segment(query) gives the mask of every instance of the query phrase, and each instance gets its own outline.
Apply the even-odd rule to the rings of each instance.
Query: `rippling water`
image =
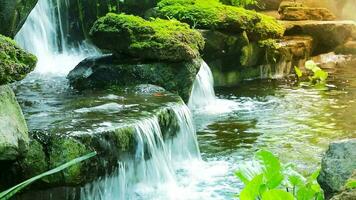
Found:
[[[299,171],[308,173],[318,168],[323,153],[331,141],[340,139],[356,137],[356,77],[354,73],[356,66],[356,61],[351,61],[346,64],[339,65],[329,69],[331,75],[326,88],[307,88],[299,86],[297,82],[284,80],[263,80],[247,81],[233,88],[216,88],[216,94],[221,99],[227,99],[234,103],[231,112],[215,115],[195,115],[195,119],[198,129],[198,138],[203,158],[208,161],[217,161],[224,162],[229,169],[225,180],[219,183],[225,191],[226,197],[233,195],[240,184],[233,178],[233,172],[242,161],[251,159],[256,151],[260,149],[266,149],[278,154],[284,163],[293,162]]]

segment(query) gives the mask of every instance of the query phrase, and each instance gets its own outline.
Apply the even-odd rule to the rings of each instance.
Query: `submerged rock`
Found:
[[[28,149],[29,139],[27,126],[23,115],[20,107],[11,88],[6,85],[4,86],[0,86],[0,161],[9,160],[14,160],[21,156],[23,156]]]
[[[24,110],[31,111],[44,107],[49,108],[44,116],[37,113],[27,113],[31,139],[29,151],[18,159],[10,166],[2,171],[0,178],[0,188],[5,188],[58,166],[73,159],[84,155],[89,152],[95,151],[99,154],[88,161],[86,161],[53,175],[45,178],[34,184],[32,189],[45,189],[65,187],[78,188],[98,178],[115,172],[119,161],[123,161],[127,158],[134,160],[146,150],[148,144],[142,144],[140,138],[144,133],[138,132],[143,129],[147,131],[158,131],[150,129],[156,128],[160,130],[152,135],[156,140],[159,134],[162,140],[169,140],[176,137],[182,127],[178,119],[180,115],[175,112],[187,109],[180,97],[168,92],[157,86],[149,85],[140,85],[132,87],[111,89],[104,91],[65,94],[63,99],[59,98],[61,94],[55,94],[45,91],[41,91],[42,87],[38,88],[41,94],[52,95],[57,103],[45,102],[39,102],[40,105],[24,105]],[[38,199],[48,199],[51,193],[50,189]],[[144,124],[151,121],[155,122],[155,127],[151,124]],[[150,158],[150,154],[145,154],[145,160]],[[75,112],[84,109],[88,112]],[[30,98],[25,96],[20,101]],[[104,105],[121,105],[112,107]],[[185,118],[179,120],[189,120]]]
[[[70,72],[68,76],[71,85],[75,88],[80,90],[89,89],[96,89],[112,87],[130,86],[140,84],[152,84],[160,86],[171,92],[178,94],[187,102],[192,88],[193,83],[198,72],[202,61],[200,58],[190,61],[168,63],[166,62],[143,62],[135,60],[131,58],[119,57],[111,55],[104,56],[89,58],[79,63],[75,69]]]
[[[169,20],[155,19],[151,21],[147,21],[137,16],[122,14],[114,14],[110,13],[96,21],[91,31],[93,42],[100,48],[112,51],[118,54],[124,54],[144,60],[157,60],[159,61],[166,60],[175,62],[191,60],[200,56],[199,52],[204,46],[204,39],[198,31],[190,29],[188,25],[175,20]]]
[[[232,33],[239,33],[246,31],[250,39],[257,40],[271,38],[279,38],[283,36],[284,28],[273,18],[253,11],[238,7],[225,5],[216,0],[161,0],[158,4],[157,12],[156,13],[159,17],[172,19],[173,18],[189,24],[193,27],[202,29],[217,30]]]
[[[312,54],[317,55],[323,53],[327,53],[333,51],[337,47],[347,42],[349,38],[351,38],[356,28],[356,23],[353,21],[280,21],[285,25],[286,29],[285,35],[289,36],[300,35],[310,35],[313,39],[313,47]]]
[[[322,160],[320,175],[319,174],[318,181],[323,189],[327,198],[329,198],[334,194],[342,191],[343,187],[348,179],[349,179],[356,168],[356,139],[351,139],[349,140],[345,140],[331,143],[325,155]]]
[[[356,55],[356,41],[350,41],[346,42],[346,43],[339,46],[335,49],[335,53],[337,54],[350,55]]]
[[[29,73],[34,69],[37,61],[36,57],[32,54],[28,53],[17,46],[13,40],[4,36],[0,35],[0,85],[10,83],[21,80]]]
[[[0,33],[9,37],[14,37],[16,34],[21,28],[30,13],[35,6],[38,0],[0,0]]]

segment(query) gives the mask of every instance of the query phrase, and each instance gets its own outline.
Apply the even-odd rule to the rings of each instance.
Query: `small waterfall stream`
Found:
[[[86,186],[81,191],[81,199],[86,200],[110,200],[119,198],[124,199],[176,199],[177,190],[183,190],[184,187],[180,182],[178,174],[188,170],[181,166],[182,162],[201,162],[196,133],[194,129],[192,118],[189,109],[184,105],[172,107],[180,129],[175,138],[165,140],[160,128],[158,116],[145,119],[135,124],[137,144],[135,158],[120,162],[118,171],[110,176],[97,181]]]
[[[69,45],[66,38],[66,34],[63,30],[60,18],[60,6],[66,6],[66,4],[58,4],[56,9],[55,2],[50,0],[39,0],[37,4],[30,14],[22,28],[16,36],[15,39],[18,44],[25,49],[37,56],[38,62],[35,71],[42,74],[47,74],[49,73],[59,75],[65,75],[81,61],[86,57],[97,54],[97,50],[92,46],[83,41],[74,46]]]

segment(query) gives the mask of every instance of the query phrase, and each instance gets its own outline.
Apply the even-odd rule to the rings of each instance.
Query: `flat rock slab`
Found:
[[[22,106],[30,131],[31,140],[29,150],[23,159],[18,160],[16,165],[9,167],[8,175],[13,178],[5,177],[7,181],[13,179],[14,183],[5,182],[10,185],[46,171],[75,158],[82,156],[89,152],[95,151],[99,154],[88,162],[84,162],[37,183],[45,188],[53,186],[78,186],[89,182],[116,169],[118,160],[121,160],[136,153],[137,137],[136,129],[138,123],[146,119],[157,119],[165,139],[173,138],[179,129],[174,108],[185,106],[181,98],[177,95],[167,92],[161,87],[150,85],[141,85],[130,87],[114,88],[107,90],[79,92],[71,89],[65,77],[48,77],[47,81],[34,74],[22,83],[15,84],[14,89]]]
[[[313,46],[312,55],[317,55],[323,53],[327,53],[335,50],[335,48],[347,42],[349,38],[351,38],[356,28],[356,23],[353,21],[279,21],[284,25],[286,29],[285,36],[298,35],[310,35],[313,39]]]
[[[280,12],[280,19],[283,20],[299,21],[304,20],[313,20],[324,21],[335,20],[336,16],[329,10],[325,8],[319,8],[299,7],[287,7]]]

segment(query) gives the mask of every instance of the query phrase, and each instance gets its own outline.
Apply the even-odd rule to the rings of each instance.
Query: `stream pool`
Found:
[[[299,172],[309,173],[317,169],[320,163],[322,155],[331,141],[347,138],[356,138],[356,77],[352,75],[356,66],[356,60],[344,63],[336,65],[328,69],[330,75],[327,87],[321,88],[300,87],[295,81],[281,80],[256,80],[246,81],[234,87],[214,88],[220,102],[213,106],[211,114],[207,114],[207,112],[195,113],[194,120],[197,127],[198,139],[203,159],[209,162],[216,162],[222,165],[221,169],[227,171],[225,178],[215,179],[221,188],[217,187],[221,192],[228,200],[237,192],[240,185],[235,179],[233,174],[239,164],[243,161],[252,159],[255,152],[260,149],[267,149],[278,155],[283,163],[293,163]],[[230,112],[215,112],[230,109]]]

